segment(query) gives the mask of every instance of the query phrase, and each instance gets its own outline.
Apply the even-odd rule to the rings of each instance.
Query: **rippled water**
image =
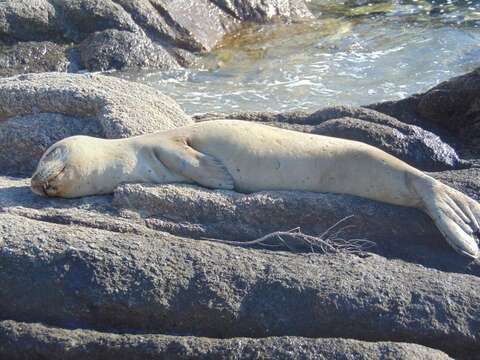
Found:
[[[185,70],[167,73],[153,72],[121,74],[131,79],[151,85],[176,99],[188,113],[220,111],[281,111],[298,109],[313,110],[332,104],[363,104],[400,98],[424,90],[455,75],[464,73],[480,65],[480,1],[364,1],[360,0],[338,1],[313,0],[309,3],[317,19],[304,24],[254,26],[246,28],[227,39],[210,54],[203,56],[201,70]]]

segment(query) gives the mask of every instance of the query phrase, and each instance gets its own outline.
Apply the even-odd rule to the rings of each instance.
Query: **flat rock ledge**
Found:
[[[9,321],[0,321],[0,356],[14,360],[28,358],[47,358],[53,360],[95,359],[102,360],[143,360],[164,358],[187,359],[295,359],[325,359],[352,358],[361,360],[374,359],[387,359],[408,360],[412,359],[435,360],[452,359],[443,352],[414,344],[383,342],[372,343],[346,339],[313,339],[297,337],[270,337],[259,339],[246,338],[218,339],[183,336],[172,336],[148,334],[139,335],[106,333],[87,330],[70,330],[45,326],[40,324],[32,324]]]
[[[226,245],[183,238],[160,232],[137,234],[115,232],[75,225],[53,224],[3,212],[0,217],[0,309],[3,318],[23,322],[40,322],[47,325],[68,328],[85,328],[99,331],[157,333],[220,338],[244,337],[295,336],[315,338],[333,337],[350,338],[367,341],[387,341],[416,343],[444,351],[453,356],[472,356],[480,351],[480,310],[477,305],[480,300],[480,283],[475,276],[442,272],[397,260],[389,260],[376,254],[364,258],[349,254],[296,254],[237,248]]]
[[[120,138],[174,128],[192,123],[190,117],[185,114],[175,101],[150,87],[106,76],[52,73],[21,75],[16,77],[0,79],[0,173],[29,175],[33,172],[40,157],[49,146],[66,137],[74,135],[87,135],[108,138]]]

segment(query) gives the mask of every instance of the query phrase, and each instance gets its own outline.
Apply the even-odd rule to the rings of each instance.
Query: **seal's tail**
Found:
[[[480,229],[480,205],[474,200],[462,193],[429,177],[425,177],[421,185],[416,183],[415,188],[422,201],[423,209],[432,219],[449,244],[458,252],[469,257],[476,258],[479,256],[479,246],[478,248]]]

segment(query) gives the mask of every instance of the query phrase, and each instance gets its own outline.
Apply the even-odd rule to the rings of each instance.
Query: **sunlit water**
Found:
[[[121,76],[153,86],[176,99],[188,113],[208,112],[314,110],[324,106],[340,103],[358,105],[387,100],[399,99],[428,88],[455,75],[464,73],[480,65],[480,1],[407,1],[371,2],[359,0],[344,2],[357,4],[361,6],[342,5],[340,1],[330,1],[328,5],[326,0],[311,0],[310,5],[317,19],[303,24],[257,26],[245,28],[239,33],[227,39],[210,54],[202,57],[202,70],[184,70],[166,73],[158,72],[125,73]]]

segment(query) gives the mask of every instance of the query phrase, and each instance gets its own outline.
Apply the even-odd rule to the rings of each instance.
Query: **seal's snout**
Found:
[[[38,176],[34,175],[31,180],[31,188],[34,193],[38,195],[44,196],[48,195],[45,192],[44,186],[44,182],[40,180]]]

